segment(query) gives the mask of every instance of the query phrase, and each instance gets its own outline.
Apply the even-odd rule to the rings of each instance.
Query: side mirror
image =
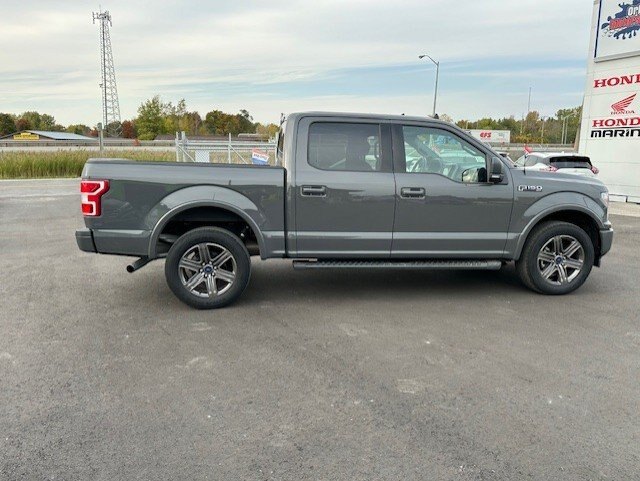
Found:
[[[497,157],[492,157],[491,162],[490,174],[489,178],[489,182],[494,183],[501,183],[504,177],[503,169],[504,167],[502,161]]]

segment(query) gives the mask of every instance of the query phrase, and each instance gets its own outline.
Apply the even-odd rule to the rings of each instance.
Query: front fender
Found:
[[[565,211],[576,211],[586,214],[595,222],[599,229],[606,229],[605,223],[607,215],[605,209],[588,196],[575,192],[560,192],[543,197],[527,207],[524,213],[513,212],[513,223],[510,229],[511,233],[508,238],[506,252],[511,252],[513,259],[517,260],[520,256],[528,235],[541,220],[552,214]]]
[[[233,190],[218,186],[202,185],[181,189],[170,194],[164,198],[150,210],[145,219],[145,224],[151,232],[148,251],[150,260],[157,257],[157,252],[156,248],[159,236],[166,225],[177,214],[188,209],[199,207],[216,207],[225,209],[236,214],[246,222],[254,232],[261,252],[265,252],[265,243],[263,235],[263,228],[268,224],[268,220],[258,207],[247,197]]]

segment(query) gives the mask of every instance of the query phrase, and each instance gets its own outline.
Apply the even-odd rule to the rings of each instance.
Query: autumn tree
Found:
[[[122,136],[123,138],[132,139],[137,138],[137,134],[136,127],[133,121],[127,120],[126,120],[122,122]]]
[[[274,139],[279,130],[279,126],[273,123],[266,124],[266,125],[257,122],[255,130],[257,134],[259,134],[266,139]]]

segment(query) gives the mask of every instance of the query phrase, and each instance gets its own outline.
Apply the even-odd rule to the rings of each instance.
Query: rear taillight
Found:
[[[591,166],[591,169],[592,173],[596,175],[599,174],[599,169],[594,166]]]
[[[82,214],[85,216],[101,216],[101,196],[109,190],[109,181],[105,180],[81,180],[80,188],[81,194],[81,202]]]
[[[541,171],[548,172],[554,172],[558,171],[558,168],[554,166],[551,165],[545,168],[541,169]]]

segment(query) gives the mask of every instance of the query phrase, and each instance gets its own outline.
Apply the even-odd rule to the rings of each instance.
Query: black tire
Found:
[[[167,284],[176,297],[186,304],[197,309],[213,309],[227,306],[239,298],[249,282],[251,270],[250,256],[243,242],[233,233],[217,227],[202,227],[190,231],[181,236],[171,247],[166,258],[165,273]],[[191,289],[184,284],[188,281],[199,282]],[[217,259],[220,265],[214,268]],[[225,252],[230,253],[230,258]],[[198,273],[198,267],[202,267]]]
[[[585,231],[574,224],[558,221],[549,221],[536,226],[527,239],[520,258],[516,263],[516,269],[521,280],[528,288],[540,293],[550,295],[560,295],[567,294],[576,290],[585,282],[591,271],[594,261],[594,247],[591,239]],[[564,255],[573,243],[572,239],[578,241],[582,250],[572,254],[576,259]],[[547,249],[560,236],[559,249]],[[557,261],[543,260],[539,259],[539,255],[554,256]],[[569,266],[569,261],[572,265],[576,265],[576,260],[582,262],[580,270]],[[543,272],[552,273],[549,277],[544,276]],[[560,269],[565,273],[562,276]],[[556,255],[556,250],[561,254]]]

